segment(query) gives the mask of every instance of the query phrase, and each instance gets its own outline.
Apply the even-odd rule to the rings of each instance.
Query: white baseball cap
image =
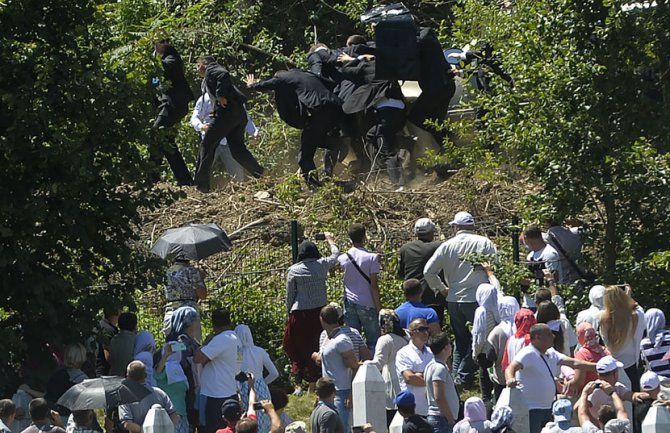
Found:
[[[470,213],[463,211],[456,213],[453,220],[448,224],[453,225],[464,225],[462,226],[474,225],[474,219],[473,217]]]
[[[647,391],[657,389],[660,385],[660,378],[655,372],[649,371],[643,374],[640,379],[640,386],[642,390]]]
[[[433,221],[429,218],[421,218],[416,221],[414,228],[416,234],[424,234],[431,233],[435,230],[435,225]]]
[[[602,374],[606,374],[612,372],[618,368],[623,367],[623,363],[620,362],[611,356],[606,356],[597,361],[596,368],[597,373]]]

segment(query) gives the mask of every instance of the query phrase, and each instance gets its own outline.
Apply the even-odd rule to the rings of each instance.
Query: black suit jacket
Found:
[[[159,98],[159,105],[160,115],[167,115],[171,111],[184,113],[188,111],[188,103],[194,99],[193,93],[185,77],[183,61],[175,48],[168,46],[165,52],[162,56],[162,62],[164,74],[164,79],[170,81],[169,87],[164,90]]]
[[[341,106],[341,100],[325,86],[323,82],[315,75],[310,72],[296,69],[278,73],[275,77],[251,85],[249,89],[259,91],[274,91],[278,111],[281,118],[289,125],[300,129],[304,127],[306,119],[310,110],[316,110],[327,105]]]
[[[341,82],[343,78],[341,73],[338,68],[337,62],[337,58],[341,52],[340,50],[323,49],[319,49],[308,56],[309,71],[321,79],[328,88],[332,90]]]
[[[353,90],[347,92],[346,97],[342,106],[344,113],[351,114],[367,110],[373,107],[384,98],[390,98],[402,100],[404,99],[401,89],[397,81],[375,80],[375,75],[376,61],[355,60],[342,67],[342,75],[352,83]]]
[[[206,66],[205,81],[205,85],[208,92],[211,96],[215,97],[214,102],[218,105],[216,98],[225,97],[229,104],[238,104],[242,105],[246,102],[246,98],[242,92],[237,87],[233,85],[229,72],[222,66],[216,62],[212,62]]]

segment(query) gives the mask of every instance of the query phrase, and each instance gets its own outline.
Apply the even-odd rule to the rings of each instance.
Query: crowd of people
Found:
[[[415,221],[415,239],[400,247],[398,269],[405,301],[399,305],[382,305],[379,288],[380,256],[366,249],[365,225],[353,223],[347,232],[351,246],[342,253],[332,233],[324,234],[330,253],[323,257],[318,246],[309,239],[299,244],[297,261],[288,270],[286,292],[287,320],[282,344],[291,362],[295,393],[314,392],[318,400],[309,422],[313,433],[341,433],[363,428],[367,433],[382,426],[352,426],[352,380],[365,362],[378,368],[385,383],[387,426],[398,413],[404,418],[403,431],[429,433],[511,432],[515,418],[527,419],[530,433],[583,432],[638,432],[651,406],[670,407],[664,388],[670,369],[670,331],[665,330],[665,314],[657,308],[643,309],[633,300],[631,286],[593,286],[589,293],[590,306],[569,320],[559,288],[574,281],[575,251],[579,251],[578,233],[551,222],[546,233],[536,226],[527,227],[521,238],[528,249],[528,282],[520,299],[506,294],[489,263],[495,263],[496,246],[488,237],[475,233],[475,219],[467,212],[458,212],[450,223],[455,233],[444,242],[435,240],[435,224],[427,217]],[[20,386],[12,400],[0,400],[0,430],[4,433],[75,432],[139,433],[149,410],[156,403],[165,409],[178,433],[201,431],[208,433],[271,433],[304,431],[307,427],[283,412],[290,399],[282,389],[270,386],[280,375],[267,351],[253,343],[252,330],[244,324],[232,325],[230,312],[220,309],[211,312],[211,333],[202,340],[202,313],[198,301],[208,296],[202,273],[188,262],[179,259],[167,270],[164,343],[158,345],[150,332],[137,329],[137,315],[115,309],[105,310],[94,341],[66,346],[62,352],[53,351],[62,366],[52,374],[45,387]],[[59,404],[59,398],[71,387],[92,376],[123,376],[151,390],[141,401],[107,409],[104,425],[99,425],[92,411],[71,410]],[[343,298],[329,303],[325,282],[332,268],[342,268]],[[521,414],[498,402],[506,388],[516,388],[527,405]],[[462,402],[463,392],[479,393]],[[453,341],[445,331],[448,318]]]

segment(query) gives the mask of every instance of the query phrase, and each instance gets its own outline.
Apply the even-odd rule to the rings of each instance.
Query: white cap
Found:
[[[416,221],[414,228],[416,234],[426,234],[431,233],[435,230],[435,225],[433,221],[429,218],[421,218]]]
[[[641,376],[640,381],[640,386],[642,390],[647,391],[657,389],[660,385],[660,379],[658,375],[652,371],[648,371]]]
[[[602,374],[606,374],[612,372],[618,368],[623,367],[623,363],[620,362],[611,356],[606,356],[597,361],[596,367],[597,373]]]
[[[470,213],[462,211],[457,213],[456,214],[453,220],[448,224],[453,225],[461,225],[463,226],[474,225],[474,219],[473,217]]]

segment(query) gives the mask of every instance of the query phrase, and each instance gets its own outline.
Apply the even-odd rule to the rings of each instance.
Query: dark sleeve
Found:
[[[340,422],[339,416],[333,411],[328,411],[323,414],[321,418],[321,422],[319,422],[319,432],[311,432],[314,433],[334,433],[338,431],[337,427],[337,423]]]
[[[274,77],[269,79],[253,84],[249,87],[250,90],[257,91],[265,91],[265,92],[277,90],[280,86],[281,82],[277,77]]]
[[[401,247],[399,251],[398,271],[398,275],[403,281],[405,277],[405,275],[404,251],[405,251],[404,247]]]
[[[356,81],[360,78],[363,73],[363,61],[356,59],[342,66],[341,71],[342,75],[347,79],[352,81]]]
[[[223,69],[213,72],[213,77],[216,82],[216,97],[227,97],[232,92],[233,88],[232,82],[228,71]]]
[[[174,81],[180,71],[180,65],[175,56],[169,55],[162,59],[162,63],[164,71],[164,76],[167,80]]]
[[[319,52],[314,52],[308,56],[309,71],[318,76],[322,75],[323,62]]]

